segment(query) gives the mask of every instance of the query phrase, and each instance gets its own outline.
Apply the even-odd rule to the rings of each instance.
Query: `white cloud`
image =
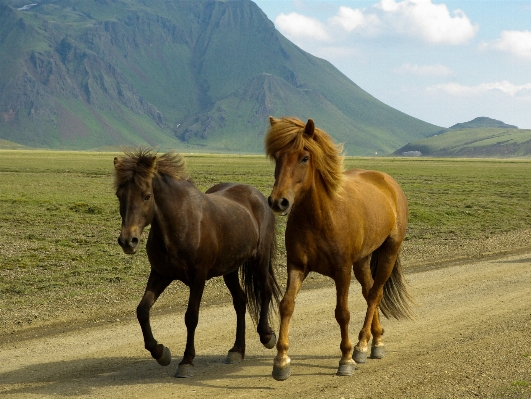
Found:
[[[519,57],[531,59],[531,31],[511,31],[503,30],[499,38],[489,43],[482,43],[481,48],[493,49],[510,53]]]
[[[454,10],[451,16],[446,4],[434,4],[429,0],[406,0],[399,2],[392,0],[382,0],[373,7],[382,12],[387,23],[398,33],[410,36],[419,37],[428,43],[457,45],[466,43],[475,36],[479,28],[477,25],[473,25],[470,20],[461,9]]]
[[[511,96],[514,96],[522,92],[531,91],[531,83],[520,85],[515,85],[505,80],[500,82],[488,83],[484,83],[474,86],[462,85],[458,83],[451,83],[435,85],[428,87],[428,91],[443,91],[455,95],[475,95],[495,91],[500,91]]]
[[[275,23],[278,29],[283,33],[292,38],[307,39],[311,39],[319,41],[326,41],[330,39],[330,37],[326,29],[325,25],[316,19],[305,16],[294,12],[288,14],[280,13],[275,20]]]
[[[375,15],[369,14],[365,14],[359,9],[353,9],[345,6],[341,6],[338,11],[336,16],[329,19],[329,23],[333,25],[338,25],[342,27],[345,31],[350,32],[357,28],[361,28],[365,27],[369,25],[378,25],[380,22],[379,18]]]
[[[278,29],[287,36],[296,39],[311,39],[323,42],[332,40],[334,33],[334,28],[350,33],[354,32],[365,35],[373,36],[377,34],[385,34],[411,37],[432,44],[460,45],[468,42],[475,36],[479,28],[471,23],[470,19],[459,9],[450,12],[445,4],[433,4],[431,0],[382,0],[370,7],[362,9],[356,9],[345,6],[340,6],[335,16],[328,19],[325,23],[313,18],[294,12],[287,14],[281,14],[274,20]]]
[[[434,77],[449,76],[453,74],[453,71],[449,68],[443,65],[438,64],[432,65],[421,65],[405,63],[400,66],[394,69],[394,72],[398,74],[410,74],[414,75],[430,77]]]
[[[428,91],[443,91],[455,95],[459,95],[474,94],[476,90],[472,87],[464,85],[457,83],[448,83],[444,84],[434,85],[427,88]]]

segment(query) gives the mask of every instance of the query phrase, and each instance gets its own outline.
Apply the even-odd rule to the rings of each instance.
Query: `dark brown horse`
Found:
[[[141,149],[114,160],[116,194],[119,200],[122,223],[118,242],[126,254],[136,253],[143,229],[151,224],[146,246],[151,269],[144,296],[137,308],[137,315],[143,334],[146,348],[161,365],[168,365],[172,358],[168,348],[156,341],[151,330],[149,318],[150,309],[164,289],[174,280],[180,280],[190,288],[189,300],[185,317],[187,340],[183,358],[178,367],[176,377],[189,377],[192,373],[193,360],[195,356],[194,335],[198,320],[199,307],[206,280],[221,275],[232,296],[237,318],[236,337],[234,345],[229,351],[226,361],[230,363],[242,360],[245,354],[245,321],[246,303],[257,328],[263,346],[273,348],[276,342],[276,337],[268,322],[270,301],[274,299],[278,305],[279,288],[275,278],[272,263],[275,250],[275,218],[268,205],[266,198],[256,189],[248,185],[224,183],[213,186],[205,193],[200,192],[187,177],[183,160],[178,154],[170,153],[158,156],[147,150]],[[240,268],[244,290],[240,285],[238,274]]]
[[[410,317],[410,297],[405,289],[405,283],[399,260],[399,251],[406,232],[408,209],[406,197],[394,179],[385,173],[357,169],[343,172],[342,148],[334,144],[325,132],[315,127],[311,118],[306,124],[295,118],[271,118],[269,130],[265,139],[266,154],[275,160],[275,181],[269,203],[275,213],[288,216],[285,236],[287,255],[287,288],[280,305],[281,322],[272,377],[278,380],[288,379],[290,372],[288,331],[296,297],[306,276],[312,271],[331,277],[335,282],[337,294],[335,317],[341,329],[341,357],[337,375],[352,375],[356,362],[364,363],[367,357],[369,339],[373,336],[371,357],[380,358],[385,354],[378,309],[387,317]],[[353,348],[348,333],[350,314],[348,307],[348,295],[352,271],[362,287],[362,292],[367,302],[365,321],[352,357]]]

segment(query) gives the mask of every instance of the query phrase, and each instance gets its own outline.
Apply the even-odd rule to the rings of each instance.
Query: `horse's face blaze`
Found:
[[[311,155],[307,150],[291,152],[278,152],[275,156],[275,181],[273,189],[269,199],[269,203],[271,208],[275,214],[285,216],[291,211],[293,205],[300,196],[300,195],[311,187],[312,181]]]
[[[150,224],[153,216],[154,208],[154,202],[152,192],[152,187],[142,189],[133,183],[129,183],[118,188],[116,193],[120,206],[120,213],[122,220],[121,231],[118,242],[125,254],[133,254],[137,251],[143,229]]]

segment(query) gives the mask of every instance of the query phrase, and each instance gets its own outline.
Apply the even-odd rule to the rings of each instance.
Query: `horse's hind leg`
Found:
[[[385,243],[371,256],[378,256],[375,260],[377,264],[374,274],[373,283],[366,296],[367,302],[367,310],[363,327],[359,334],[359,341],[355,348],[355,361],[363,362],[363,357],[366,357],[368,345],[372,330],[374,334],[372,355],[370,356],[375,358],[382,357],[384,352],[382,339],[383,331],[379,322],[378,308],[383,295],[383,287],[391,275],[397,259],[399,247],[394,244],[390,241]],[[364,273],[366,273],[366,268],[365,266]]]
[[[370,268],[370,263],[371,257],[370,255],[365,258],[355,263],[353,267],[354,273],[362,288],[362,293],[367,302],[368,299],[369,291],[373,285],[373,280]],[[371,351],[371,358],[382,358],[384,354],[384,344],[382,338],[384,331],[380,323],[378,308],[373,315],[371,326],[371,330],[373,341]],[[370,334],[365,342],[360,341],[354,350],[354,360],[358,363],[365,363],[367,358],[368,348],[368,339],[370,339]]]
[[[230,364],[239,362],[244,359],[245,353],[245,324],[246,302],[246,296],[240,285],[238,275],[238,269],[232,272],[223,276],[226,285],[231,293],[233,300],[233,305],[236,312],[237,321],[236,326],[236,337],[234,345],[229,351],[225,362]]]
[[[257,331],[260,337],[261,343],[268,349],[272,349],[275,345],[277,341],[276,335],[269,323],[270,307],[274,289],[278,289],[275,285],[274,275],[270,275],[270,259],[268,256],[254,262],[251,266],[252,267],[258,284],[259,294],[257,298],[260,311],[258,316],[257,327]]]
[[[161,344],[159,344],[153,336],[150,324],[150,309],[164,290],[171,282],[172,280],[166,277],[161,276],[152,270],[149,277],[144,295],[140,303],[137,308],[137,317],[144,337],[145,347],[151,354],[153,358],[157,360],[158,363],[164,366],[169,365],[171,361],[171,353],[168,348]]]

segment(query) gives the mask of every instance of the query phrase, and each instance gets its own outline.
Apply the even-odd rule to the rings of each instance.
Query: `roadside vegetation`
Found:
[[[103,321],[111,314],[115,317],[133,317],[136,306],[142,295],[149,271],[145,249],[133,256],[124,255],[116,242],[121,224],[113,188],[113,157],[120,154],[109,153],[33,151],[0,151],[0,336],[52,322]],[[422,267],[457,258],[479,257],[531,247],[531,160],[383,158],[346,158],[346,168],[358,167],[385,171],[397,179],[408,197],[410,208],[410,220],[407,239],[403,249],[403,263],[406,268]],[[185,155],[189,171],[197,187],[202,190],[222,181],[244,182],[255,186],[268,196],[273,184],[273,164],[263,156],[227,155],[193,155]],[[161,297],[159,308],[184,307],[187,302],[187,291],[181,283],[174,283]],[[228,293],[221,279],[213,279],[206,288],[204,302],[211,304],[228,299]],[[282,240],[286,218],[278,218],[278,277],[281,284],[285,283],[285,252]],[[323,284],[332,284],[317,276],[312,276],[307,280]],[[147,236],[144,232],[142,248]]]

